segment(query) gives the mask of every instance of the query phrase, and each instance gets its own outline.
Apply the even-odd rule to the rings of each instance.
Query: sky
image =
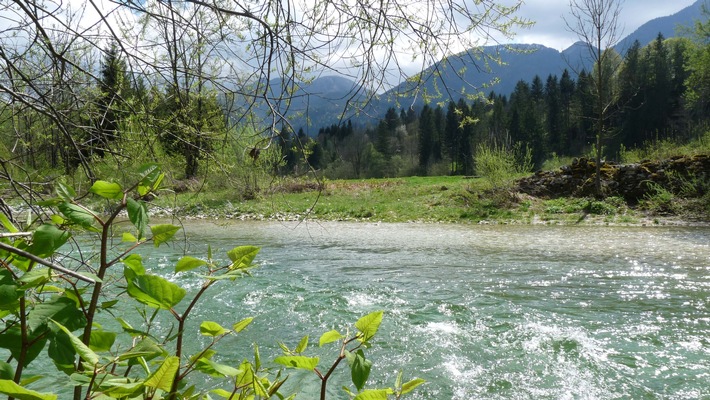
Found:
[[[536,22],[535,26],[526,30],[519,31],[513,41],[519,43],[540,44],[561,51],[567,48],[578,40],[576,34],[569,32],[562,16],[570,16],[569,0],[525,0],[518,15]],[[620,25],[623,29],[620,39],[632,33],[643,24],[655,18],[671,15],[693,4],[697,0],[626,0],[621,4]]]

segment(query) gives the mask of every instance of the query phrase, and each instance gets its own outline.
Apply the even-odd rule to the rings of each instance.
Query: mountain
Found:
[[[550,75],[560,76],[566,68],[573,77],[583,69],[592,70],[589,44],[578,42],[561,52],[541,45],[529,44],[519,44],[490,46],[464,52],[436,63],[418,75],[421,83],[419,90],[415,91],[413,82],[404,82],[369,102],[359,113],[350,110],[345,116],[358,125],[374,124],[383,116],[389,107],[420,107],[426,100],[436,102],[456,101],[479,91],[510,95],[520,80],[531,82],[536,75],[544,80]],[[310,126],[307,130],[312,136],[319,128],[341,121],[341,116],[346,107],[369,97],[357,84],[343,77],[329,76],[319,78],[304,86],[297,92],[288,114],[295,128]],[[622,55],[636,39],[644,46],[656,38],[659,32],[667,38],[683,35],[677,30],[677,26],[691,26],[701,15],[701,7],[705,0],[699,0],[692,5],[671,16],[657,18],[646,23],[620,41],[614,48]],[[502,65],[485,61],[498,57],[503,61]],[[307,109],[309,119],[304,118]],[[496,78],[497,83],[489,85]]]
[[[541,45],[515,44],[513,45],[488,46],[478,50],[472,50],[446,59],[423,71],[421,75],[421,92],[431,95],[440,94],[439,98],[432,98],[434,102],[451,100],[455,102],[469,94],[474,94],[481,90],[485,92],[495,91],[497,93],[509,95],[521,79],[530,83],[536,75],[544,79],[551,74],[560,76],[564,70],[581,69],[589,66],[590,62],[585,62],[580,50],[578,58],[575,52],[563,53]],[[423,98],[411,96],[414,83],[406,82],[390,90],[385,97],[398,98],[401,104],[423,105]],[[502,60],[502,65],[489,61],[487,66],[484,65],[486,59],[491,60],[498,57]],[[488,84],[496,78],[498,83]]]
[[[683,36],[683,32],[678,32],[678,27],[685,26],[692,26],[695,20],[699,18],[702,14],[702,6],[706,0],[698,0],[697,2],[673,15],[654,19],[644,24],[622,40],[615,46],[615,50],[621,54],[625,53],[635,40],[639,41],[642,48],[657,38],[659,32],[666,38],[679,36]]]
[[[333,75],[316,78],[311,81],[298,83],[290,95],[283,94],[282,88],[289,85],[280,78],[269,80],[269,97],[275,109],[288,117],[290,123],[296,131],[301,128],[313,136],[319,128],[342,122],[342,119],[353,113],[357,105],[369,97],[368,92],[348,78]],[[270,109],[264,104],[257,104],[254,113],[265,121],[269,121]]]

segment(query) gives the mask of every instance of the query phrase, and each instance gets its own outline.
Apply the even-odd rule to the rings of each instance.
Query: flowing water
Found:
[[[385,310],[384,322],[366,356],[374,362],[368,387],[390,387],[401,369],[406,380],[419,376],[428,382],[408,397],[414,399],[710,399],[710,228],[617,227],[480,226],[424,224],[312,223],[293,224],[244,222],[224,225],[201,222],[187,226],[188,246],[161,247],[153,253],[140,250],[152,272],[167,275],[184,250],[197,257],[205,256],[208,242],[217,256],[238,245],[254,245],[262,247],[253,277],[218,284],[196,310],[195,324],[210,319],[226,326],[252,315],[256,321],[243,333],[220,343],[220,361],[236,363],[251,356],[254,342],[259,343],[263,360],[279,356],[278,340],[294,347],[303,335],[311,336],[311,352],[320,355],[323,368],[337,355],[336,345],[317,348],[318,336],[331,329],[344,330],[370,311]],[[315,399],[319,384],[314,375],[292,372],[288,387],[300,391],[299,399]],[[350,382],[347,367],[343,364],[330,386],[330,399],[347,398],[341,388]],[[200,282],[188,272],[176,280],[195,291]]]

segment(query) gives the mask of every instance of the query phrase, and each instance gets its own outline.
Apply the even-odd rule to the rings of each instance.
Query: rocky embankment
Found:
[[[710,189],[710,155],[696,155],[692,156],[681,156],[661,161],[645,161],[635,164],[619,164],[603,161],[601,167],[601,184],[605,195],[622,197],[631,202],[637,201],[650,193],[656,192],[661,188],[680,195],[691,197],[703,195],[705,190]],[[574,160],[571,165],[565,166],[556,171],[538,171],[532,176],[523,179],[518,182],[519,191],[539,198],[551,198],[577,196],[582,197],[595,195],[596,163],[592,160],[580,158]]]

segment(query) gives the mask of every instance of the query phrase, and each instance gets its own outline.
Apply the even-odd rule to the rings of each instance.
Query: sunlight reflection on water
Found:
[[[227,326],[247,316],[255,316],[255,323],[245,332],[223,344],[237,361],[250,355],[252,343],[259,342],[264,359],[278,355],[277,340],[293,345],[305,334],[317,343],[318,336],[329,329],[343,329],[368,312],[381,309],[386,312],[379,337],[367,354],[374,361],[371,386],[391,386],[398,370],[404,369],[406,378],[417,376],[428,380],[410,399],[566,399],[709,398],[710,356],[710,228],[657,228],[509,226],[479,226],[432,224],[312,223],[297,224],[244,222],[231,224],[189,223],[190,254],[199,257],[209,242],[215,255],[242,244],[263,247],[257,259],[262,265],[252,277],[221,286],[199,309],[201,319],[215,319]],[[312,398],[315,380],[299,374],[290,384],[306,391],[299,399]],[[331,385],[335,398],[342,398],[339,387],[348,384],[349,373],[343,371]],[[333,348],[319,349],[314,344],[310,349],[327,360],[333,359]],[[194,290],[198,282],[182,276],[179,281]],[[177,255],[164,255],[159,260],[175,260]]]

